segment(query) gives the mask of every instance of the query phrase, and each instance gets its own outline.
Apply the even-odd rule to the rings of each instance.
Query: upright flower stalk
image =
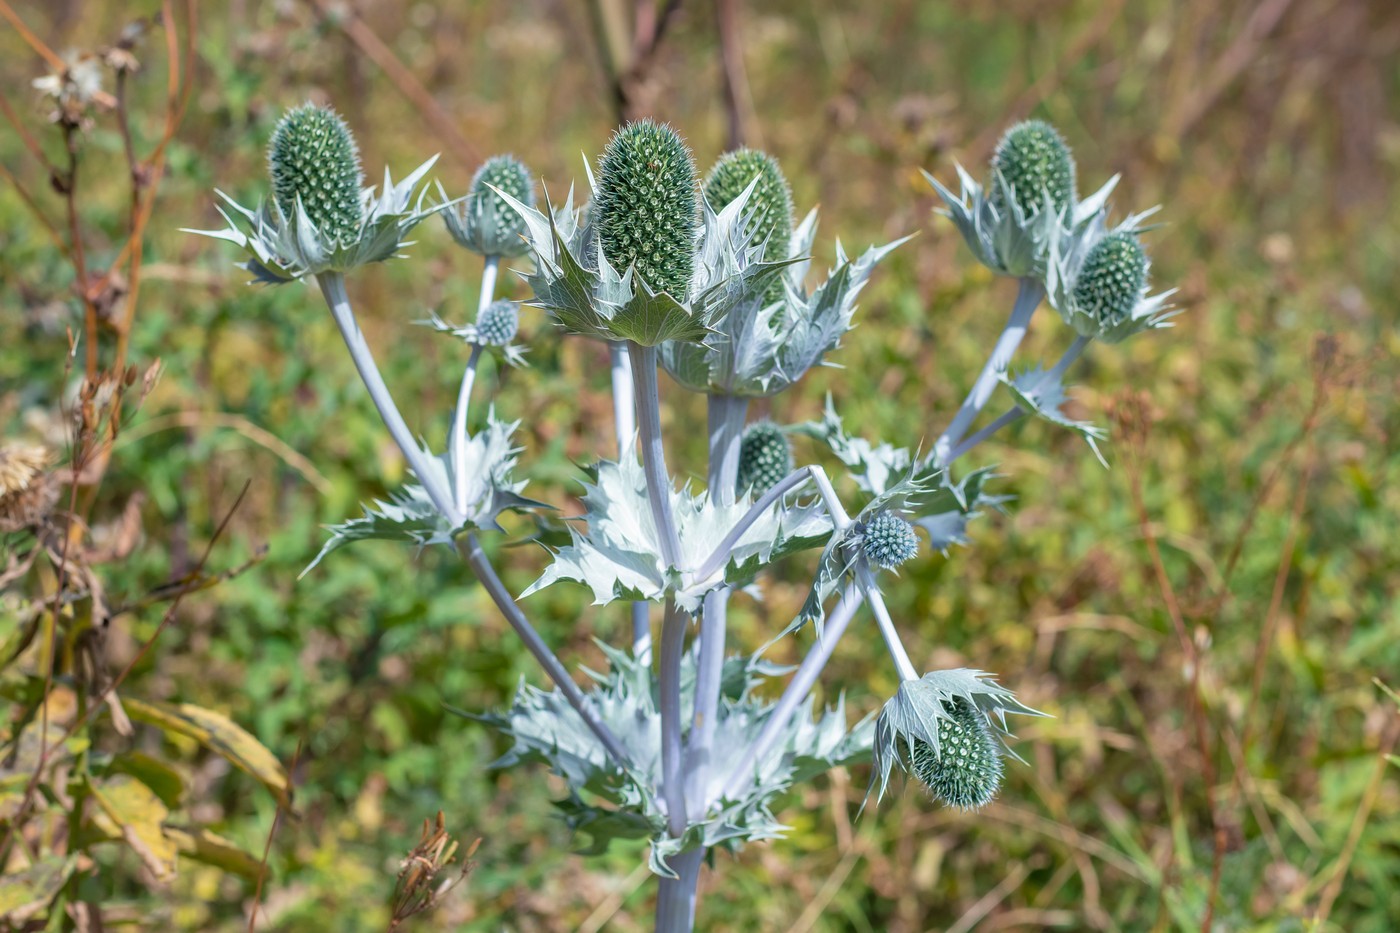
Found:
[[[253,210],[224,197],[225,230],[207,232],[246,251],[245,269],[268,285],[314,276],[376,409],[415,479],[332,530],[320,556],[367,538],[454,549],[552,682],[550,691],[522,684],[508,711],[480,717],[512,740],[499,766],[546,763],[567,783],[569,818],[601,847],[617,836],[650,839],[650,866],[657,875],[656,930],[685,933],[696,925],[698,877],[710,851],[782,835],[774,807],[793,784],[828,769],[874,758],[869,794],[881,798],[896,767],[952,808],[977,809],[1001,791],[1008,713],[1039,716],[987,673],[964,669],[919,673],[882,593],[881,580],[924,552],[962,543],[968,521],[1005,501],[987,491],[988,469],[953,476],[952,464],[1005,426],[1029,414],[1078,433],[1094,446],[1102,432],[1063,413],[1064,376],[1094,340],[1109,344],[1167,323],[1169,292],[1149,296],[1144,212],[1109,227],[1107,202],[1114,180],[1080,200],[1070,148],[1052,127],[1034,120],[1011,128],[996,149],[983,186],[959,167],[960,194],[929,178],[978,262],[1018,283],[1016,305],[966,398],[928,454],[848,433],[831,399],[822,422],[795,425],[747,420],[752,399],[772,399],[838,350],[873,270],[903,239],[849,257],[837,242],[833,267],[812,286],[816,211],[797,222],[788,181],[773,156],[749,148],[722,156],[701,183],[690,150],[672,127],[641,120],[614,133],[599,162],[587,208],[535,201],[535,179],[517,158],[498,155],[481,166],[464,198],[425,205],[426,163],[399,183],[364,189],[356,141],[334,112],[309,105],[290,111],[277,126],[269,152],[272,196]],[[500,517],[544,508],[523,495],[513,423],[470,409],[482,357],[522,366],[521,307],[539,309],[563,334],[605,341],[608,349],[616,457],[586,467],[583,520],[555,527],[544,572],[518,599],[506,588],[481,539],[509,533]],[[484,261],[474,321],[456,327],[431,314],[433,329],[466,342],[468,349],[442,454],[414,435],[391,396],[351,306],[345,276],[360,266],[400,256],[407,232],[439,213],[452,240]],[[819,552],[807,600],[775,641],[811,629],[816,637],[780,692],[756,689],[780,672],[757,655],[729,654],[728,612],[773,564],[807,551]],[[609,664],[582,689],[532,625],[519,601],[560,580],[585,585],[598,605],[628,604],[623,648],[600,642]],[[873,723],[848,723],[843,700],[815,709],[812,696],[828,663],[866,605],[900,682]],[[707,396],[708,454],[703,493],[677,482],[668,468],[658,371],[663,368],[679,387]],[[1048,302],[1075,335],[1053,367],[1011,368],[1040,303]],[[496,298],[501,263],[527,261],[528,302]],[[1000,416],[973,430],[992,397],[1004,386],[1013,400]],[[846,469],[833,475],[813,458],[812,441]],[[660,639],[652,663],[651,604],[661,605]]]

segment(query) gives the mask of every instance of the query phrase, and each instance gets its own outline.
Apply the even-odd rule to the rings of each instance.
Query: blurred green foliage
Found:
[[[1166,227],[1148,236],[1156,284],[1181,287],[1177,329],[1094,350],[1075,371],[1077,416],[1112,424],[1106,472],[1076,439],[1037,424],[1020,425],[973,455],[999,466],[1010,512],[975,522],[971,547],[909,563],[889,595],[920,665],[984,667],[1054,718],[1026,725],[1000,801],[976,816],[940,808],[911,791],[856,819],[866,773],[836,774],[791,802],[791,838],[720,862],[701,880],[705,929],[1200,929],[1218,835],[1223,853],[1215,929],[1306,929],[1325,904],[1328,929],[1386,932],[1400,916],[1400,776],[1378,753],[1398,735],[1396,707],[1371,681],[1400,682],[1400,428],[1396,184],[1400,174],[1400,21],[1386,0],[1271,4],[909,1],[854,5],[773,1],[743,9],[745,140],[781,158],[799,210],[821,203],[818,262],[829,262],[834,232],[853,248],[922,230],[877,276],[838,361],[762,412],[784,423],[818,417],[825,392],[866,436],[927,445],[955,409],[1010,307],[1012,287],[974,268],[917,171],[981,165],[1005,124],[1030,114],[1055,122],[1074,148],[1086,190],[1121,171],[1120,205],[1162,204]],[[613,121],[582,6],[358,2],[200,4],[196,92],[172,147],[149,235],[131,358],[164,361],[165,377],[115,449],[103,499],[117,506],[141,491],[143,543],[105,584],[119,605],[188,570],[245,482],[250,491],[212,555],[211,570],[257,565],[187,602],[128,680],[145,697],[224,710],[294,768],[295,805],[273,837],[259,930],[384,930],[399,860],[438,809],[461,838],[484,837],[474,873],[418,928],[568,930],[606,919],[611,930],[648,928],[640,851],[573,857],[545,774],[490,772],[500,740],[441,707],[493,708],[537,671],[459,564],[386,546],[359,546],[299,578],[330,524],[397,483],[404,473],[315,295],[301,287],[249,290],[224,251],[177,228],[215,226],[213,187],[250,202],[266,190],[263,145],[280,110],[306,99],[334,102],[357,132],[371,177],[385,161],[400,172],[442,149],[439,177],[455,195],[486,155],[514,151],[560,196],[584,178],[579,154],[600,152]],[[69,270],[10,183],[0,187],[0,416],[4,436],[61,440],[67,328],[82,329]],[[429,223],[411,256],[357,276],[351,287],[387,376],[416,431],[442,436],[461,364],[460,347],[412,324],[433,309],[461,321],[475,301],[479,264]],[[503,417],[520,418],[537,493],[561,501],[611,428],[604,353],[590,344],[560,341],[539,318],[526,322],[531,372],[485,371]],[[126,854],[89,876],[84,893],[150,929],[245,929],[252,883],[192,862],[158,885]],[[717,36],[707,5],[684,3],[654,65],[654,111],[686,134],[703,170],[725,145]],[[180,764],[204,823],[254,854],[263,850],[278,804],[256,781],[190,745],[165,746],[140,732],[140,745]],[[126,212],[121,139],[102,121],[83,137],[81,215],[101,267],[120,244]],[[15,3],[17,14],[56,49],[100,47],[155,3]],[[0,93],[55,157],[62,142],[29,84],[46,68],[8,27],[0,33]],[[544,635],[568,661],[598,666],[584,594],[555,586],[528,601]],[[843,643],[823,683],[845,688],[856,715],[876,708],[896,684],[875,638]],[[806,567],[792,567],[736,612],[736,644],[754,649],[801,604]],[[130,105],[138,149],[158,138],[165,54],[159,29],[140,46]],[[675,467],[703,475],[702,401],[664,385]],[[1202,661],[1208,773],[1191,712],[1191,686],[1148,538]],[[0,161],[51,218],[63,205],[15,133],[3,132]],[[158,608],[120,615],[110,635],[113,666],[126,664],[161,621]],[[367,50],[377,35],[457,131],[452,139]],[[1043,311],[1023,358],[1054,358],[1069,336]],[[539,571],[539,553],[501,554],[507,584],[519,592]],[[603,633],[626,631],[621,611],[596,620]],[[1132,477],[1140,478],[1146,522],[1134,507]]]

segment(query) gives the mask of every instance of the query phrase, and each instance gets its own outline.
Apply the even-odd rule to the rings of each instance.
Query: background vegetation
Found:
[[[1400,737],[1400,714],[1373,679],[1400,685],[1400,429],[1396,183],[1400,180],[1400,12],[1387,0],[1109,0],[818,2],[717,3],[743,54],[726,69],[712,6],[682,2],[645,73],[625,81],[629,106],[674,122],[708,166],[734,130],[783,159],[800,207],[822,204],[821,262],[836,231],[851,248],[921,230],[878,274],[838,362],[774,404],[775,419],[816,418],[827,391],[866,436],[928,443],[952,413],[1009,310],[1013,288],[975,267],[917,171],[981,165],[1003,126],[1029,114],[1053,120],[1073,144],[1087,188],[1120,171],[1123,208],[1162,203],[1167,226],[1150,236],[1156,284],[1180,287],[1177,329],[1092,351],[1075,372],[1077,414],[1112,425],[1106,471],[1073,436],[1026,423],[973,455],[999,465],[1010,510],[975,522],[970,547],[911,563],[889,594],[920,665],[984,667],[1054,718],[1027,724],[1001,800],[976,816],[939,808],[912,790],[857,818],[867,773],[835,773],[790,802],[788,840],[722,859],[701,879],[705,928],[814,930],[1201,929],[1209,908],[1216,929],[1390,931],[1400,917],[1400,770],[1385,760]],[[40,608],[72,582],[38,570],[7,581],[0,610],[7,701],[0,795],[7,897],[42,854],[79,852],[51,927],[119,929],[243,930],[256,900],[259,930],[385,930],[401,861],[438,810],[464,846],[480,836],[473,873],[414,929],[645,930],[650,915],[640,851],[577,857],[544,773],[490,771],[501,744],[483,727],[442,710],[498,707],[535,668],[456,561],[368,544],[299,577],[332,523],[401,480],[404,472],[315,296],[301,287],[250,290],[218,246],[177,231],[216,225],[212,188],[254,201],[265,188],[263,146],[280,109],[308,98],[337,105],[357,132],[371,174],[443,151],[438,177],[457,194],[486,155],[514,151],[559,195],[584,180],[580,154],[600,151],[617,116],[586,3],[248,2],[178,6],[168,32],[155,1],[10,0],[0,39],[0,436],[69,450],[87,343],[70,366],[68,336],[95,319],[105,366],[123,345],[140,372],[159,358],[164,374],[112,444],[103,482],[62,497],[92,528],[60,536],[87,545],[108,621],[89,585],[9,661]],[[461,363],[457,346],[411,324],[433,310],[463,320],[475,299],[479,264],[428,223],[409,261],[384,264],[351,282],[387,376],[421,432],[442,436]],[[65,134],[31,82],[52,71],[17,24],[53,50],[106,48],[142,19],[121,103],[140,159],[165,135],[170,52],[180,58],[191,96],[168,145],[137,261],[122,250],[134,214],[125,143],[112,110],[70,133],[81,172],[72,200],[90,274],[84,289],[57,244],[72,243],[64,185],[42,163],[66,166]],[[610,427],[604,356],[533,321],[530,371],[495,373],[500,411],[523,422],[534,478],[559,502]],[[226,714],[278,758],[296,792],[282,808],[277,765],[238,769],[204,742],[135,709],[129,738],[103,712],[37,792],[20,751],[25,723],[87,716],[71,631],[102,630],[97,659],[136,703],[187,703]],[[228,844],[223,859],[181,860],[169,878],[95,814],[74,833],[55,812],[84,813],[84,770],[171,782],[169,824],[203,827]],[[552,587],[530,603],[565,658],[599,664],[589,631],[624,632],[621,612],[595,618],[578,592]],[[825,681],[863,715],[891,693],[895,678],[873,638],[843,643]],[[738,644],[756,648],[801,603],[804,567],[795,567],[739,612]],[[704,474],[700,400],[664,386],[676,464]],[[504,556],[507,582],[518,590],[534,578],[541,556],[524,549]],[[1044,313],[1025,357],[1056,355],[1067,334]],[[8,535],[0,562],[24,549]]]

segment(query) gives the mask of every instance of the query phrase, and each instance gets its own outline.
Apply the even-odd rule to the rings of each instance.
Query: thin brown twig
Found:
[[[9,21],[23,40],[34,52],[42,57],[50,67],[56,70],[61,70],[67,67],[63,59],[33,33],[10,7],[6,0],[0,0],[0,15]]]
[[[283,812],[283,803],[279,800],[266,840],[260,863],[252,904],[249,914],[248,933],[255,933],[257,920],[270,852],[276,832],[280,825]],[[289,788],[302,751],[303,743],[300,738],[287,772],[289,777]],[[290,800],[290,793],[286,799]]]
[[[9,123],[16,131],[25,147],[41,164],[49,175],[54,175],[57,171],[56,167],[44,152],[37,140],[20,119],[4,94],[0,91],[0,108]]]

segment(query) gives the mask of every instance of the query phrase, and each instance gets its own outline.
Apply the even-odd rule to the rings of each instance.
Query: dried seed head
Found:
[[[994,173],[988,186],[991,190],[993,203],[1001,210],[1005,209],[1002,189],[995,175],[998,171],[1010,187],[1016,202],[1024,213],[1029,215],[1043,208],[1046,193],[1057,212],[1063,210],[1075,199],[1075,164],[1070,149],[1056,129],[1047,123],[1033,120],[1020,123],[1008,130],[997,146],[991,162]]]
[[[742,436],[737,477],[737,491],[740,495],[747,491],[754,496],[759,496],[778,483],[793,470],[793,458],[789,441],[779,426],[770,421],[760,421],[748,427]]]
[[[938,752],[926,742],[916,739],[911,742],[909,752],[913,773],[936,798],[950,805],[964,809],[979,809],[995,798],[1003,772],[1001,749],[989,729],[984,714],[964,698],[959,697],[943,705],[952,718],[938,718]]]
[[[919,547],[916,531],[910,522],[891,511],[881,511],[866,523],[862,539],[862,546],[865,554],[870,561],[886,569],[893,569],[916,555]]]
[[[351,240],[358,234],[363,218],[361,195],[363,180],[356,143],[344,121],[332,110],[308,104],[288,111],[281,119],[272,134],[268,156],[270,174],[277,203],[285,216],[291,217],[297,204],[324,237],[339,241]]]
[[[667,126],[646,120],[628,124],[616,133],[607,146],[600,165],[595,208],[603,255],[620,274],[630,267],[654,291],[664,291],[680,301],[686,300],[693,271],[695,237],[697,228],[696,173],[692,156],[677,132]]]
[[[1129,232],[1114,232],[1104,237],[1089,250],[1074,286],[1073,297],[1078,309],[1093,316],[1102,325],[1109,326],[1127,318],[1141,298],[1146,283],[1147,257],[1137,237]]]
[[[42,446],[20,443],[0,444],[0,533],[7,533],[38,524],[51,512],[58,496],[57,484],[46,470],[53,460],[51,452]]]

